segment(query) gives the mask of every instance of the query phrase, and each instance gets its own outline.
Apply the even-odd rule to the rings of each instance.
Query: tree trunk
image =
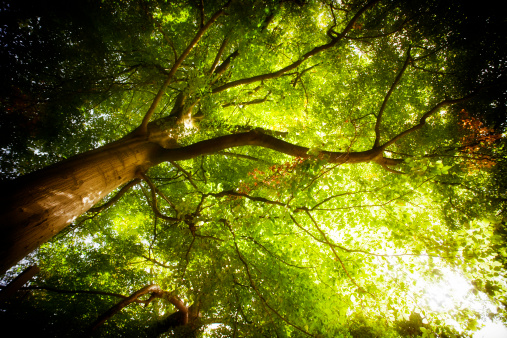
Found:
[[[59,163],[3,184],[0,200],[0,275],[32,251],[58,233],[74,220],[115,189],[135,178],[140,170],[146,170],[154,164],[152,160],[161,148],[155,143],[149,142],[144,138],[125,138],[103,147],[81,154]]]

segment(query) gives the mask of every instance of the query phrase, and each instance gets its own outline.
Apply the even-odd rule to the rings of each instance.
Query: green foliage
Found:
[[[97,214],[85,214],[51,242],[44,245],[3,278],[8,282],[28,264],[37,263],[42,271],[30,284],[42,289],[25,290],[0,307],[0,322],[24,325],[30,319],[41,332],[58,336],[78,336],[109,308],[125,297],[152,283],[199,308],[198,331],[204,337],[454,337],[471,335],[488,318],[506,322],[507,262],[505,216],[505,155],[502,138],[482,148],[495,164],[485,169],[478,154],[466,152],[458,113],[462,108],[500,133],[505,131],[505,55],[497,40],[503,24],[494,12],[474,13],[472,23],[480,23],[480,34],[469,26],[470,8],[452,1],[380,1],[359,17],[345,39],[282,74],[217,92],[221,85],[279,71],[301,59],[305,53],[328,43],[342,31],[365,2],[287,1],[232,1],[224,16],[212,25],[179,68],[152,120],[178,134],[178,147],[221,136],[255,129],[308,149],[309,158],[293,157],[267,148],[244,146],[176,163],[162,163],[146,173],[150,180],[136,185],[113,206]],[[3,179],[14,177],[121,138],[137,127],[175,62],[200,28],[224,4],[206,1],[79,1],[79,12],[62,3],[24,8],[24,1],[1,3],[0,16],[10,18],[0,29],[2,72],[0,171]],[[149,337],[176,309],[168,300],[157,299],[148,305],[132,304],[116,314],[93,334],[98,337]],[[371,150],[377,136],[375,126],[378,120],[380,146],[419,123],[422,116],[445,99],[459,99],[483,87],[480,92],[470,100],[446,107],[427,119],[426,124],[385,149],[384,157],[402,160],[400,165],[383,167],[375,163],[336,165],[326,151],[347,153]],[[445,284],[452,275],[465,279],[469,292],[465,303],[454,300],[451,306],[432,308],[432,287]],[[165,123],[180,93],[185,93],[187,107],[194,103],[195,128]],[[209,74],[223,40],[227,39],[219,65],[236,51],[240,51],[222,74]],[[410,50],[412,60],[380,114],[381,107]],[[110,293],[78,293],[82,290]],[[156,208],[151,194],[156,189]],[[166,217],[156,217],[154,209]]]

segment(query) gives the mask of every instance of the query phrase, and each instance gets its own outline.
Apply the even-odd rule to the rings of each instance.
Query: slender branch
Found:
[[[147,15],[151,22],[153,22],[157,27],[159,31],[168,44],[170,45],[173,51],[174,55],[174,63],[178,59],[176,50],[173,43],[170,38],[166,35],[162,27],[158,21],[154,19],[153,15],[150,13],[144,3],[140,2],[142,3],[140,3],[144,10],[146,15]]]
[[[400,133],[385,143],[379,148],[385,149],[398,141],[407,135],[420,129],[426,124],[426,120],[437,112],[444,107],[458,103],[465,102],[473,97],[478,93],[473,93],[458,99],[448,99],[444,100],[437,104],[437,105],[427,112],[420,118],[420,122],[416,125]]]
[[[129,189],[136,185],[140,183],[140,179],[134,179],[122,187],[118,193],[112,198],[107,202],[100,206],[89,209],[88,211],[91,212],[99,213],[104,210],[115,204]]]
[[[228,42],[229,38],[227,36],[222,42],[222,43],[217,54],[213,63],[209,71],[209,73],[210,75],[214,73],[215,69],[217,66]]]
[[[195,241],[195,236],[193,236],[192,242],[190,244],[187,250],[185,255],[185,259],[187,262],[188,265],[189,259],[190,252],[192,248]]]
[[[199,5],[200,13],[200,27],[202,28],[204,25],[204,16],[205,18],[204,9],[204,5],[203,0],[201,0]]]
[[[216,12],[204,26],[200,28],[194,38],[173,65],[166,79],[152,102],[150,107],[143,118],[142,122],[138,129],[138,132],[143,135],[146,134],[147,130],[148,124],[154,112],[161,100],[164,94],[166,89],[171,82],[176,72],[186,58],[199,41],[204,34],[209,28],[219,17],[225,13],[224,9],[229,6],[230,2],[229,0],[226,5]]]
[[[195,189],[199,191],[199,189],[192,179],[192,174],[187,171],[182,167],[180,165],[173,161],[169,162],[180,171],[181,171]]]
[[[310,210],[314,210],[315,209],[319,206],[337,197],[338,197],[355,194],[360,193],[371,192],[371,190],[361,190],[359,191],[355,191],[342,193],[330,196],[327,198],[326,198],[312,207]]]
[[[260,104],[266,102],[268,97],[271,93],[271,91],[269,91],[265,97],[260,99],[255,99],[250,101],[240,102],[233,102],[227,103],[222,105],[222,107],[226,107],[239,105],[244,106],[249,105]]]
[[[379,147],[380,143],[380,127],[383,113],[387,105],[387,103],[394,90],[400,81],[406,69],[410,63],[411,58],[410,53],[410,47],[407,52],[406,59],[400,71],[396,77],[385,97],[380,109],[377,115],[377,118],[375,126],[375,133],[376,135],[373,148]]]
[[[300,72],[298,72],[296,77],[293,81],[293,87],[296,87],[297,83],[305,73],[316,67],[320,65],[322,63],[318,63]]]
[[[95,290],[68,290],[60,289],[49,286],[28,286],[20,289],[24,290],[43,290],[57,293],[70,294],[87,294],[107,296],[127,299],[129,297],[124,295],[115,293]],[[146,301],[143,301],[136,298],[135,302],[137,303],[146,304]]]
[[[236,50],[225,59],[219,66],[215,68],[214,72],[215,76],[211,83],[215,83],[223,74],[229,67],[232,61],[239,55],[239,51],[237,50]]]
[[[379,38],[388,36],[396,33],[397,32],[401,31],[407,23],[414,20],[415,17],[420,16],[418,15],[415,16],[410,18],[406,18],[403,22],[400,23],[398,27],[389,32],[377,34],[378,35],[363,36],[353,37],[347,36],[346,38],[350,40],[366,40]]]
[[[244,193],[240,193],[233,190],[227,190],[229,191],[224,191],[217,193],[210,193],[205,195],[209,196],[220,197],[228,196],[232,196],[243,197],[254,201],[263,202],[263,203],[277,205],[285,207],[286,205],[287,204],[281,202],[269,200],[265,198],[261,197],[255,197]]]
[[[380,0],[372,0],[361,8],[348,23],[342,32],[338,35],[332,38],[329,43],[319,46],[306,53],[297,61],[277,71],[270,73],[259,75],[253,77],[236,80],[215,88],[212,91],[213,94],[238,86],[271,79],[277,78],[301,65],[306,60],[320,53],[333,47],[341,41],[353,28],[355,23],[364,12],[375,5]]]
[[[174,222],[181,221],[179,220],[181,219],[168,216],[162,214],[158,208],[156,195],[157,189],[148,177],[143,173],[139,173],[145,182],[150,186],[152,201],[150,204],[156,216],[165,220]],[[161,192],[158,193],[161,194]]]
[[[343,262],[339,256],[338,256],[334,247],[329,241],[327,237],[313,217],[307,209],[305,209],[305,211],[308,216],[312,221],[314,225],[317,229],[323,238],[325,243],[329,246],[335,257],[337,261],[339,261],[343,269],[348,277],[355,286],[360,290],[369,294],[373,297],[375,297],[374,296],[362,287],[358,285],[354,278],[350,275]]]
[[[174,269],[174,267],[170,266],[168,266],[164,264],[153,258],[148,257],[144,255],[142,255],[142,257],[151,262],[155,264],[156,265],[163,267],[163,268]]]
[[[257,241],[252,237],[243,237],[250,240],[265,251],[266,252],[275,258],[275,259],[280,261],[286,265],[296,268],[301,269],[311,269],[316,267],[313,267],[299,266],[288,262],[283,259],[279,256],[274,253],[268,249],[263,245]]]
[[[238,257],[244,266],[247,275],[249,280],[250,285],[264,305],[266,307],[273,313],[286,323],[309,336],[314,337],[311,334],[302,328],[295,324],[294,324],[288,320],[272,307],[268,303],[264,297],[260,292],[256,286],[251,275],[249,266],[239,250],[236,240],[236,236],[232,228],[226,220],[223,221],[228,227],[233,236],[234,241],[235,249],[238,255]]]
[[[389,172],[394,173],[392,174],[404,175],[405,173],[401,171],[395,170],[391,168],[390,168],[385,164],[381,164],[382,167]]]

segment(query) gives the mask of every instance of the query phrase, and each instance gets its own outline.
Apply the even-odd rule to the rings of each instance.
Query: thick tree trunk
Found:
[[[146,170],[154,164],[152,160],[160,150],[160,146],[140,138],[126,138],[89,152],[84,153],[46,168],[3,184],[0,200],[0,275],[40,245],[47,241],[112,191],[135,178],[139,170]]]

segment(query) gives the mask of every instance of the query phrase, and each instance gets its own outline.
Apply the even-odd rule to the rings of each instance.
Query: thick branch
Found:
[[[36,264],[28,267],[20,274],[6,286],[1,288],[0,295],[0,303],[7,300],[11,297],[25,284],[35,275],[40,272],[40,268]]]
[[[186,58],[204,34],[209,28],[220,16],[224,14],[224,9],[229,6],[230,0],[224,7],[215,13],[205,25],[201,27],[194,38],[176,61],[170,71],[168,76],[159,90],[150,107],[145,115],[141,124],[138,130],[138,132],[142,134],[146,134],[148,124],[154,112],[161,100],[164,94],[167,87],[171,82],[176,72]]]
[[[309,158],[314,157],[308,153],[309,148],[296,145],[290,143],[265,134],[257,130],[248,132],[222,136],[207,140],[198,142],[181,148],[161,149],[158,155],[154,160],[154,164],[169,161],[178,161],[191,159],[203,155],[207,155],[217,153],[226,149],[243,146],[258,146],[271,149],[294,157]],[[384,163],[388,165],[394,165],[399,164],[398,160],[383,158],[381,149],[373,149],[368,151],[356,152],[340,152],[322,151],[320,154],[330,163],[336,163],[340,164],[349,163],[362,163],[371,162]]]
[[[400,71],[391,86],[391,87],[386,95],[379,111],[377,115],[377,118],[375,126],[375,133],[376,135],[373,148],[379,147],[380,143],[380,127],[383,113],[387,105],[388,100],[396,87],[400,81],[404,73],[410,62],[411,57],[410,54],[410,48],[408,49],[406,59]]]
[[[277,78],[296,68],[309,58],[333,47],[341,41],[349,31],[353,29],[354,24],[364,12],[376,4],[380,0],[372,0],[360,9],[348,23],[342,32],[331,40],[329,43],[319,46],[306,53],[297,61],[275,72],[259,75],[253,77],[236,80],[223,85],[212,90],[212,93],[218,93],[233,87],[271,79]]]
[[[144,287],[134,293],[130,296],[121,301],[112,307],[104,313],[95,321],[91,327],[92,332],[96,330],[99,327],[106,321],[120,311],[125,307],[134,302],[141,296],[145,294],[152,293],[160,294],[164,292],[157,284],[153,284]]]
[[[221,155],[228,156],[245,159],[253,161],[267,163],[269,164],[271,162],[268,162],[262,159],[257,158],[252,156],[241,154],[234,153],[222,151],[217,153],[217,154]]]

